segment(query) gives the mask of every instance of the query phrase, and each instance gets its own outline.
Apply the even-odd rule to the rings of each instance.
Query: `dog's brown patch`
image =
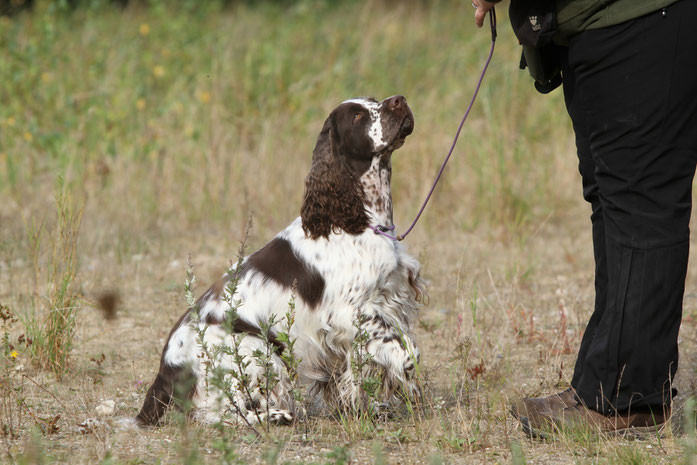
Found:
[[[324,279],[314,267],[302,261],[296,256],[287,240],[280,238],[275,238],[261,249],[250,256],[246,265],[285,288],[295,287],[297,294],[312,308],[316,307],[320,302],[324,293],[325,283]]]

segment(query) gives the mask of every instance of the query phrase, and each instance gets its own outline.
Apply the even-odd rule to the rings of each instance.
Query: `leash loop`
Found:
[[[395,240],[395,237],[391,235],[387,234],[387,231],[392,231],[397,227],[393,226],[389,227],[381,225],[372,226],[372,225],[368,227],[370,227],[376,235],[381,235],[390,239]]]
[[[460,123],[450,149],[443,162],[433,184],[420,209],[412,223],[404,233],[395,237],[385,233],[384,231],[393,230],[394,226],[388,228],[380,225],[371,227],[376,234],[380,234],[393,240],[400,241],[404,240],[414,227],[418,221],[435,190],[437,184],[440,179],[453,152],[465,122],[472,108],[483,81],[485,75],[493,56],[497,36],[496,27],[496,16],[495,9],[493,6],[489,12],[489,19],[491,31],[491,45],[489,54],[481,73],[474,92],[468,107]]]

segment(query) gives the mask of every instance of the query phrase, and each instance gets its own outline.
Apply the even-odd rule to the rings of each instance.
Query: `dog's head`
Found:
[[[414,130],[414,119],[413,114],[404,97],[400,95],[396,95],[379,102],[373,98],[358,98],[345,101],[332,112],[326,122],[334,126],[335,134],[340,151],[347,157],[360,158],[371,157],[388,151],[392,151],[402,146],[406,137]]]
[[[335,227],[357,235],[368,227],[368,218],[364,208],[365,201],[359,180],[378,156],[388,164],[390,154],[403,145],[405,138],[414,130],[414,116],[404,97],[396,94],[380,102],[373,98],[358,98],[346,100],[331,112],[325,122],[314,149],[311,170],[306,180],[306,191],[301,213],[304,230],[313,238],[327,236]]]

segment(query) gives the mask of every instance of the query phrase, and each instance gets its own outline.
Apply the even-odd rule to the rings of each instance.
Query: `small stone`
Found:
[[[115,401],[111,400],[103,400],[95,409],[96,414],[101,417],[113,415],[115,408]]]

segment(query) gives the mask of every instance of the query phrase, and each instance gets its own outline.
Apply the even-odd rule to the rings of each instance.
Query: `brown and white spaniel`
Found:
[[[254,422],[263,419],[282,422],[292,420],[300,411],[293,398],[287,371],[279,354],[285,345],[272,336],[270,341],[278,348],[271,358],[279,381],[270,393],[263,393],[264,373],[252,353],[266,349],[260,335],[261,322],[282,321],[291,300],[295,295],[295,320],[289,336],[296,339],[295,352],[300,361],[298,374],[314,404],[324,408],[357,408],[364,397],[352,367],[353,348],[359,331],[355,322],[361,321],[370,365],[382,372],[385,403],[418,392],[412,376],[419,353],[411,333],[423,292],[418,261],[406,253],[402,244],[371,229],[377,226],[393,227],[392,199],[390,190],[391,155],[414,129],[414,117],[404,97],[399,95],[380,101],[370,98],[356,98],[341,103],[327,118],[316,142],[300,217],[259,250],[245,258],[236,270],[237,284],[232,297],[228,294],[228,272],[196,301],[198,315],[195,319],[190,308],[174,326],[163,349],[159,371],[135,420],[140,425],[155,425],[176,396],[190,399],[195,418],[212,423],[227,417]],[[220,324],[229,316],[230,302],[238,303],[234,330],[251,388],[223,397],[207,378],[209,364],[199,339],[202,329],[207,347],[232,343],[232,335]],[[222,354],[217,362],[233,370],[238,368],[229,355]],[[242,388],[233,382],[233,389]]]

